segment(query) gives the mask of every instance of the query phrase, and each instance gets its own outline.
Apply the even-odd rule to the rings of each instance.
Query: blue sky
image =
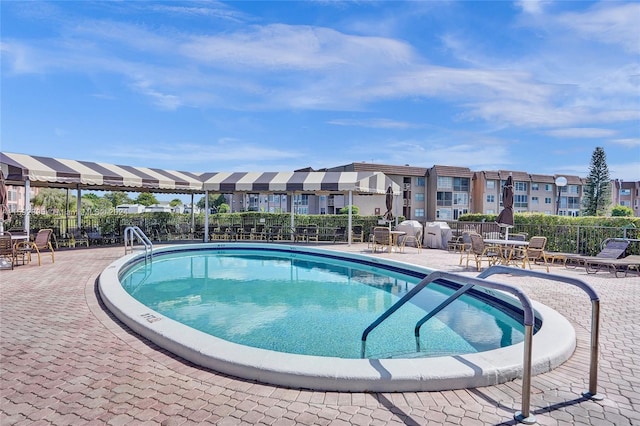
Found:
[[[321,168],[362,161],[428,167],[438,164],[470,167],[473,171],[505,169],[543,174],[568,174],[586,177],[594,147],[604,147],[611,178],[640,181],[640,3],[619,1],[560,1],[392,1],[225,2],[205,1],[179,2],[2,1],[1,6],[1,151],[189,171],[287,171],[305,167]]]

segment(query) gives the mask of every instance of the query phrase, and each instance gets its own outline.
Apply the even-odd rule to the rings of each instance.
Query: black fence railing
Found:
[[[602,243],[608,238],[640,239],[640,233],[637,228],[572,225],[555,225],[517,224],[509,230],[509,234],[523,234],[527,235],[527,240],[533,236],[543,236],[547,238],[546,250],[550,251],[574,253],[585,255],[596,255],[602,248]],[[447,223],[452,230],[454,235],[460,235],[466,230],[473,230],[483,235],[489,234],[493,236],[504,237],[505,229],[494,222],[467,222],[451,221]],[[633,242],[627,250],[627,254],[640,254],[640,244]]]
[[[198,214],[193,217],[189,214],[158,213],[126,213],[81,216],[81,225],[78,229],[76,216],[70,216],[31,214],[30,219],[31,233],[35,235],[40,228],[52,228],[57,241],[63,244],[75,238],[87,238],[90,245],[101,244],[121,244],[124,230],[127,226],[137,226],[154,241],[182,240],[187,241],[204,241],[204,214]],[[617,227],[570,225],[529,224],[517,224],[509,230],[509,234],[525,234],[528,240],[533,236],[547,236],[546,250],[551,251],[575,253],[586,255],[595,255],[601,250],[603,241],[610,238],[640,239],[640,229],[632,227]],[[242,212],[244,213],[223,213],[209,215],[209,227],[210,237],[216,227],[225,226],[256,227],[280,227],[284,229],[291,229],[291,214],[284,213]],[[505,229],[493,222],[446,221],[454,236],[460,235],[466,230],[473,230],[483,235],[500,238],[504,236]],[[316,225],[321,229],[341,228],[346,230],[348,223],[348,215],[294,215],[294,222],[296,226]],[[368,240],[372,228],[378,225],[380,217],[353,215],[351,225],[363,227],[364,241]],[[3,223],[5,230],[23,229],[23,214],[13,213],[10,221]],[[640,254],[640,244],[633,242],[627,250],[627,254]],[[334,241],[334,233],[320,232],[319,241]],[[398,218],[399,223],[404,218]]]

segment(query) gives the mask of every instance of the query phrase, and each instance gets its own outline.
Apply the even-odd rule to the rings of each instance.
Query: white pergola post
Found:
[[[30,197],[30,180],[26,178],[25,183],[25,194],[24,198],[25,206],[24,219],[23,224],[24,230],[27,236],[29,236],[30,228],[30,214],[31,210]]]
[[[295,222],[294,201],[294,197],[293,193],[289,193],[290,216],[290,225],[291,231],[290,233],[291,237],[291,241],[294,242],[295,240],[295,234],[294,236],[295,228]]]
[[[204,236],[203,241],[208,243],[209,239],[209,196],[208,198],[209,192],[207,191],[209,190],[205,191],[205,211],[204,232]]]
[[[193,238],[195,231],[195,212],[194,199],[194,195],[195,194],[191,193],[191,238]]]
[[[81,228],[81,221],[82,217],[81,212],[81,190],[78,184],[77,189],[77,229],[80,230]]]
[[[347,229],[348,235],[348,246],[351,246],[352,242],[352,215],[353,195],[353,191],[349,189],[348,196],[348,231]]]

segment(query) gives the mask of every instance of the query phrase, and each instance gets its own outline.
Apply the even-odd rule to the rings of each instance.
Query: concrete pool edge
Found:
[[[190,328],[157,313],[133,299],[119,284],[119,271],[140,255],[127,255],[110,264],[100,275],[98,284],[101,297],[108,309],[121,321],[137,333],[165,349],[195,364],[226,374],[250,380],[289,387],[329,391],[377,392],[432,391],[481,387],[505,382],[522,377],[523,343],[482,353],[448,357],[401,359],[348,359],[289,354],[248,347],[225,341]],[[543,319],[542,328],[534,335],[532,363],[533,375],[546,372],[565,362],[573,353],[576,343],[575,331],[566,319],[546,306],[534,302],[537,315]],[[371,256],[283,245],[279,249],[308,253],[323,253],[348,259],[358,258],[370,260]],[[157,249],[157,253],[203,248],[228,247],[223,243],[168,247]],[[377,263],[401,265],[406,268],[408,264],[396,261],[375,259]],[[246,247],[273,247],[273,245],[247,244]],[[410,264],[411,268],[422,270],[427,269]]]

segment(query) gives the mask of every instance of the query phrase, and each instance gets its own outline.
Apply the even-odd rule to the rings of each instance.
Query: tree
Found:
[[[35,195],[31,201],[34,206],[40,207],[44,208],[47,212],[60,211],[64,211],[65,207],[66,199],[66,194],[64,190],[60,189],[47,188],[43,188],[39,190],[37,195]]]
[[[611,181],[609,175],[608,167],[606,161],[606,155],[603,148],[597,146],[592,155],[589,174],[587,177],[583,202],[583,214],[586,216],[592,216],[605,215],[608,208],[611,202]]]
[[[343,215],[348,215],[349,213],[349,206],[347,206],[342,208],[341,208],[338,213],[338,214]],[[351,211],[353,215],[359,215],[359,207],[357,206],[350,206],[351,207]]]
[[[146,206],[150,206],[156,204],[158,204],[158,201],[154,194],[148,192],[144,192],[139,194],[135,201],[138,204]]]
[[[122,204],[130,204],[134,201],[124,192],[108,192],[103,197],[111,202],[112,207],[116,207]]]
[[[172,199],[169,203],[170,206],[173,207],[179,206],[183,204],[183,203],[180,199],[176,198],[174,199]]]
[[[209,208],[213,207],[219,208],[222,204],[226,203],[226,199],[223,194],[218,194],[208,193],[209,203]],[[205,197],[201,197],[201,199],[195,205],[201,209],[205,209]]]
[[[615,217],[633,217],[634,213],[632,208],[628,206],[617,205],[612,208],[611,215]]]

